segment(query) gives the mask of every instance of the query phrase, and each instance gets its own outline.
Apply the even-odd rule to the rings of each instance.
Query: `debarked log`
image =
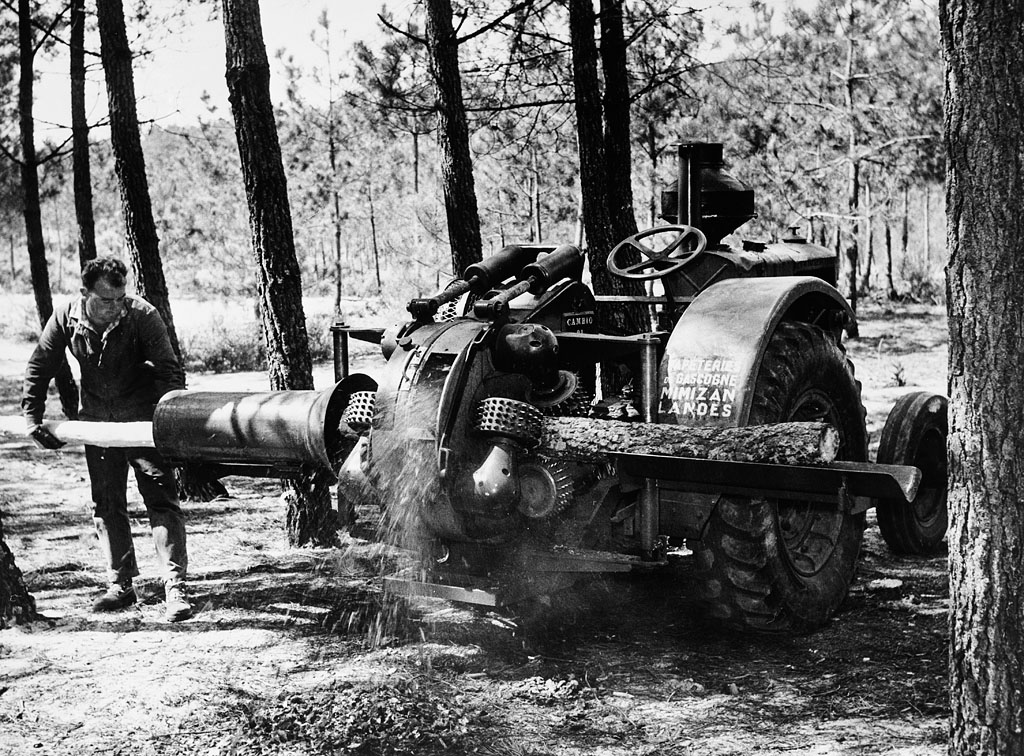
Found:
[[[705,459],[797,465],[824,465],[835,461],[840,441],[838,433],[830,424],[819,422],[793,422],[733,428],[695,428],[677,425],[644,423],[571,417],[543,419],[541,443],[535,451],[542,456],[586,462],[600,461],[616,453],[654,454]]]
[[[56,437],[67,444],[85,444],[93,446],[123,448],[154,447],[152,423],[147,421],[119,422],[46,420],[43,424]],[[26,420],[20,416],[0,416],[0,431],[14,435],[25,436],[26,430]]]

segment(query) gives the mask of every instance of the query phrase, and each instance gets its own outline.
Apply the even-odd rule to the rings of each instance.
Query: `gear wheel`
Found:
[[[534,460],[520,465],[519,472],[521,497],[517,510],[526,517],[535,520],[550,518],[566,510],[572,504],[573,498],[574,484],[568,463],[558,461],[550,461],[544,464]]]

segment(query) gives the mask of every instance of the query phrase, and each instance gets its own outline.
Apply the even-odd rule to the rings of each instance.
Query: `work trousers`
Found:
[[[94,521],[99,543],[107,563],[109,581],[124,583],[139,574],[127,509],[127,476],[129,466],[133,468],[140,493],[146,506],[158,559],[165,584],[171,586],[185,581],[187,568],[187,554],[184,518],[178,499],[171,469],[156,450],[148,448],[105,448],[86,445],[85,449],[94,505]]]

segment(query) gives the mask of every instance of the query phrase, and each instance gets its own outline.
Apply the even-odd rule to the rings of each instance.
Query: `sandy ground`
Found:
[[[598,582],[559,597],[540,614],[496,613],[422,601],[382,632],[372,613],[380,593],[379,566],[392,558],[358,537],[335,549],[289,549],[283,540],[283,507],[275,482],[228,479],[232,498],[187,506],[197,616],[176,626],[162,622],[160,593],[143,508],[131,485],[133,526],[140,558],[142,601],[137,608],[111,615],[92,614],[88,607],[101,586],[81,450],[40,453],[20,438],[0,438],[0,508],[9,543],[47,621],[0,632],[0,754],[486,753],[493,754],[895,754],[921,756],[946,752],[946,582],[944,557],[905,559],[892,556],[872,525],[866,537],[858,582],[833,623],[810,636],[753,638],[707,631],[694,616],[684,571],[660,577]],[[875,441],[885,413],[899,395],[915,388],[945,391],[945,320],[939,308],[910,306],[888,313],[874,306],[863,313],[861,339],[850,343]],[[5,343],[0,350],[0,414],[16,411],[17,390],[29,346]],[[193,376],[195,389],[264,390],[264,375]],[[362,736],[340,744],[331,738],[355,711]],[[367,739],[373,726],[406,740]],[[329,385],[330,366],[318,367],[317,386]]]

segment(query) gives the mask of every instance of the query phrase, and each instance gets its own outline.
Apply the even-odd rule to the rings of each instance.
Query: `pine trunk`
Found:
[[[596,21],[590,0],[569,0],[569,14],[577,133],[582,201],[582,219],[592,283],[595,293],[601,295],[643,295],[643,287],[640,281],[625,281],[611,275],[606,268],[607,256],[620,239],[612,219],[611,199],[608,192],[609,172],[603,124],[604,120],[598,71],[598,52],[594,34]],[[647,330],[646,316],[642,308],[599,304],[597,314],[598,325],[605,333],[626,334]],[[619,104],[628,108],[628,101]]]
[[[847,203],[848,213],[851,218],[851,226],[849,238],[845,250],[847,270],[848,296],[851,306],[856,314],[858,295],[859,252],[859,232],[858,215],[860,210],[859,203],[860,179],[860,166],[858,161],[854,160],[849,163],[847,194]]]
[[[638,232],[633,205],[630,112],[630,96],[626,62],[626,45],[623,28],[623,0],[600,0],[601,16],[600,20],[601,38],[600,54],[604,81],[603,109],[605,126],[604,133],[607,177],[608,204],[613,236],[616,242]]]
[[[70,59],[73,183],[74,203],[77,222],[79,259],[81,266],[97,256],[95,237],[89,150],[89,131],[85,103],[85,52],[84,48],[85,0],[72,0],[70,32]]]
[[[145,161],[142,148],[137,114],[131,51],[128,43],[121,0],[97,0],[97,16],[101,45],[101,56],[107,91],[111,139],[125,225],[126,239],[136,288],[140,295],[158,310],[167,328],[173,350],[180,360],[181,355],[160,256],[159,241],[151,205]]]
[[[869,181],[865,179],[864,183],[865,203],[865,208],[864,212],[865,220],[865,257],[864,274],[861,280],[860,290],[866,294],[871,291],[871,281],[874,258],[873,230],[872,215],[873,211],[871,193],[871,187]]]
[[[438,138],[441,162],[441,174],[452,258],[453,272],[458,275],[469,265],[482,260],[482,245],[465,108],[463,102],[457,38],[452,25],[452,9],[450,0],[426,0],[427,16],[426,31],[437,98]]]
[[[924,232],[922,250],[922,272],[927,274],[930,263],[931,229],[930,217],[931,213],[930,200],[930,186],[925,183],[924,192],[923,222]]]
[[[887,283],[887,295],[889,300],[894,300],[898,297],[894,282],[893,271],[893,261],[892,238],[891,227],[888,221],[885,226],[886,271]]]
[[[847,37],[846,77],[844,94],[848,121],[847,148],[848,170],[847,193],[847,205],[852,224],[849,243],[845,251],[848,269],[848,296],[851,308],[856,314],[858,302],[858,288],[859,254],[858,244],[859,222],[860,163],[857,156],[858,146],[857,120],[855,112],[855,88],[857,80],[855,73],[856,43],[852,37]],[[849,34],[854,33],[856,12],[852,0],[849,7]],[[855,319],[847,331],[851,337],[859,336]]]
[[[272,390],[313,389],[312,368],[302,300],[300,271],[296,256],[287,188],[269,88],[270,69],[265,49],[257,0],[222,0],[226,45],[226,77],[248,206],[253,248],[257,272],[259,304]],[[286,482],[288,538],[293,545],[329,545],[335,541],[329,483],[325,474],[312,474],[297,482]]]
[[[1024,5],[980,0],[942,0],[940,14],[946,68],[945,133],[947,156],[947,211],[950,419],[949,455],[950,671],[950,754],[957,756],[1018,756],[1024,753],[1024,654],[1024,515],[1020,493],[1024,484],[1024,406],[1021,334],[1024,330],[1024,218],[1019,208],[1024,186],[1019,119],[992,115],[1024,112]]]
[[[902,263],[905,267],[908,263],[909,235],[909,186],[904,185],[902,192],[901,234],[901,257]]]
[[[19,107],[22,156],[20,167],[23,196],[23,211],[32,286],[40,323],[44,327],[53,310],[41,216],[37,157],[34,140],[33,99],[34,67],[34,47],[31,10],[29,0],[19,0]],[[66,359],[58,370],[55,380],[64,414],[70,419],[78,419],[79,393]]]
[[[601,42],[600,53],[605,87],[603,101],[605,154],[607,178],[604,185],[608,193],[608,206],[613,244],[637,233],[632,186],[632,162],[631,105],[627,69],[627,49],[623,28],[623,14],[624,0],[601,0]],[[627,328],[634,333],[649,329],[648,312],[645,305],[620,305]],[[616,284],[623,293],[639,296],[646,295],[643,282],[616,279]]]

